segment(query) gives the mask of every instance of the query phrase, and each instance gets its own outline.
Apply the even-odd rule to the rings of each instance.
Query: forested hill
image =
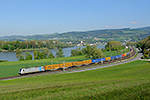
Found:
[[[105,29],[101,30],[85,31],[78,31],[62,33],[49,34],[41,35],[25,36],[8,36],[0,37],[0,40],[8,40],[6,41],[18,40],[22,41],[27,40],[59,40],[63,42],[73,41],[76,42],[83,40],[83,41],[92,42],[106,42],[111,40],[122,41],[120,42],[129,41],[138,41],[143,39],[150,35],[150,27],[142,27],[144,28],[129,29],[131,28],[117,29]]]

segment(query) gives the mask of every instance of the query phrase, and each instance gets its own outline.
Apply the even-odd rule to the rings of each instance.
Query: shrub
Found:
[[[0,47],[0,52],[2,52],[2,49]]]

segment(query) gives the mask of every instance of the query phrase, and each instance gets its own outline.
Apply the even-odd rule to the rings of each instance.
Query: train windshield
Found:
[[[22,69],[20,69],[19,71],[20,73]]]

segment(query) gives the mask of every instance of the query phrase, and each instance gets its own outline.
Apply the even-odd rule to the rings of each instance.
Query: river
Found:
[[[13,61],[18,61],[18,58],[16,58],[16,52],[0,52],[0,60],[4,60]],[[76,49],[80,47],[70,47],[68,48],[64,48],[62,49],[64,53],[65,57],[67,57],[71,56],[71,51],[72,49]],[[97,47],[101,49],[105,47],[104,45],[97,45]],[[52,50],[53,55],[56,55],[55,49],[50,49],[51,52]],[[34,59],[33,52],[35,51],[27,51],[30,52],[32,55]],[[86,46],[82,46],[81,49],[85,47]],[[25,52],[22,53],[25,55]]]

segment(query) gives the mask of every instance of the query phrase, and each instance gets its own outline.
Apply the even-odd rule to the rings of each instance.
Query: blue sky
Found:
[[[102,29],[124,28],[134,28],[141,27],[150,26],[150,0],[0,0],[0,36],[21,35],[27,35],[48,34],[59,33],[73,31],[84,31]]]

